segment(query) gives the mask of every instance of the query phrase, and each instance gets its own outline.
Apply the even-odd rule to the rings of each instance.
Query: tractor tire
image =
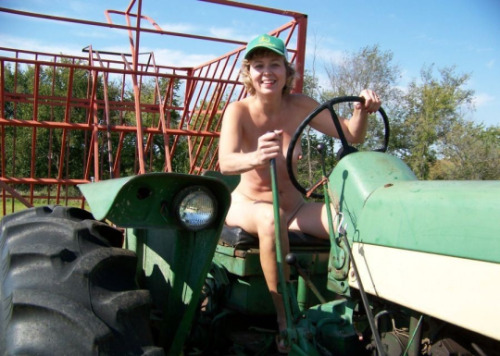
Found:
[[[150,296],[148,290],[139,290],[135,281],[136,257],[133,252],[121,248],[122,232],[104,223],[96,221],[90,213],[80,209],[55,206],[33,208],[4,217],[0,225],[0,251],[1,255],[0,294],[0,355],[164,355],[163,349],[154,346],[149,323]]]

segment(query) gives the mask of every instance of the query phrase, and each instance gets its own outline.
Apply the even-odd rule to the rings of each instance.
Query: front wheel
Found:
[[[72,355],[162,355],[164,350],[154,347],[149,325],[150,296],[148,291],[138,289],[135,282],[136,257],[133,252],[120,248],[122,237],[121,232],[103,223],[94,220],[91,214],[81,209],[56,206],[32,208],[3,218],[0,228],[1,275],[0,280],[0,354]]]

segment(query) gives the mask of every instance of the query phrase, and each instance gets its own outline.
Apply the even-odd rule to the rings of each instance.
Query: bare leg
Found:
[[[302,205],[300,209],[296,213],[290,222],[288,228],[291,230],[297,230],[319,238],[327,239],[329,238],[328,225],[328,216],[325,204],[321,203],[307,203]],[[335,214],[334,209],[332,206],[332,213]]]
[[[259,239],[260,261],[266,283],[271,295],[273,303],[276,309],[278,326],[280,331],[286,329],[286,317],[282,297],[278,290],[279,278],[276,253],[275,232],[273,204],[265,202],[259,202],[249,201],[243,202],[239,201],[233,203],[226,219],[226,223],[231,226],[238,226],[250,233],[257,235]],[[286,217],[281,217],[281,243],[283,260],[289,250],[288,237],[286,227]],[[285,280],[288,281],[290,272],[287,265],[283,263]]]
[[[266,282],[268,288],[276,311],[278,327],[280,332],[286,330],[287,326],[286,315],[283,298],[278,289],[279,283],[279,267],[277,263],[275,228],[274,211],[272,205],[267,204],[259,209],[259,214],[255,214],[260,222],[257,229],[258,230],[260,257],[261,265]],[[281,224],[280,229],[280,239],[282,262],[282,266],[284,274],[285,282],[289,282],[290,274],[289,266],[283,261],[289,250],[288,232],[282,211],[280,211],[280,220]],[[283,339],[278,335],[276,341],[277,350],[281,353],[288,353],[290,350]],[[286,286],[281,287],[286,289]]]
[[[265,215],[259,221],[264,222],[258,225],[259,246],[261,266],[266,280],[267,285],[277,312],[277,320],[280,331],[285,330],[287,326],[284,306],[282,296],[278,291],[279,279],[279,268],[277,264],[276,244],[275,235],[274,213],[271,206],[261,210],[261,213]],[[282,225],[280,229],[281,234],[280,239],[282,262],[289,251],[288,235],[285,222],[282,213],[280,219]],[[290,273],[289,267],[286,263],[282,263],[285,281],[289,281]]]

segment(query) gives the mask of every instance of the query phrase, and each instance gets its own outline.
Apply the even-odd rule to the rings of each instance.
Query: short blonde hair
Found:
[[[247,91],[250,95],[254,95],[256,91],[252,83],[250,76],[250,61],[255,58],[270,56],[278,56],[283,58],[286,70],[286,82],[282,92],[284,94],[289,94],[293,88],[296,74],[294,67],[283,57],[278,55],[274,52],[268,49],[264,48],[260,48],[253,51],[248,57],[248,59],[243,59],[243,60],[240,72],[240,76],[241,80]]]

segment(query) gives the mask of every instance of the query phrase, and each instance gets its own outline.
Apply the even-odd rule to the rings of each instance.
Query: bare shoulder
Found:
[[[293,111],[303,117],[313,111],[319,104],[317,101],[308,96],[304,94],[289,94],[288,96],[289,106]]]
[[[239,111],[248,110],[249,106],[249,99],[248,97],[237,101],[231,102],[228,106],[226,110],[237,111]]]
[[[223,127],[229,125],[229,123],[236,126],[240,122],[242,117],[248,115],[249,107],[247,100],[243,99],[238,101],[231,102],[227,107],[224,114]]]
[[[290,94],[289,96],[289,100],[292,105],[296,107],[308,109],[312,109],[316,108],[319,104],[317,101],[308,96],[304,94]]]

